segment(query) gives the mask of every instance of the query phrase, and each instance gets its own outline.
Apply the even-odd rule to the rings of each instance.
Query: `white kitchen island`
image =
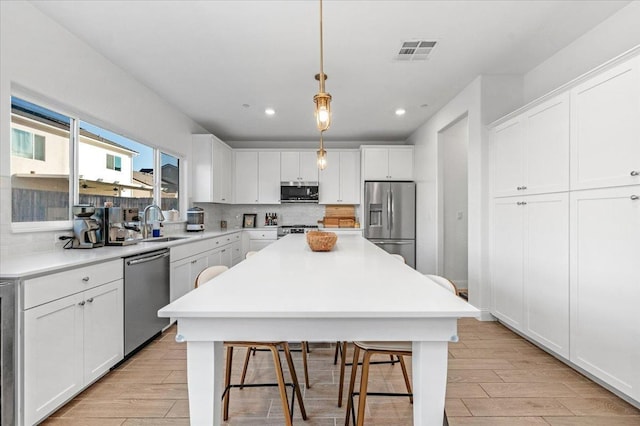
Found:
[[[191,425],[219,425],[221,420],[221,401],[224,369],[223,341],[343,341],[366,340],[391,341],[406,340],[413,341],[413,359],[414,425],[442,425],[446,390],[448,341],[457,341],[457,319],[461,317],[478,317],[478,310],[359,236],[340,236],[332,252],[311,252],[303,235],[290,235],[269,246],[216,278],[214,283],[200,287],[160,310],[159,316],[178,318],[177,340],[187,342],[188,383]]]

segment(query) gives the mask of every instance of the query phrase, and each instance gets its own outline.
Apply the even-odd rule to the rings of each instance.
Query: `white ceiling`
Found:
[[[313,75],[319,72],[319,4],[317,0],[264,1],[34,1],[37,7],[215,135],[226,141],[314,141],[318,139],[313,112],[313,96],[319,89]],[[325,87],[332,96],[333,124],[324,137],[330,141],[402,141],[479,74],[523,74],[626,5],[630,1],[541,1],[370,1],[324,0],[325,73],[330,76]],[[428,61],[400,62],[394,60],[403,40],[416,39],[437,40],[438,45]],[[265,107],[273,107],[278,113],[268,118],[264,113]],[[397,118],[393,111],[399,107],[406,109],[406,115]]]

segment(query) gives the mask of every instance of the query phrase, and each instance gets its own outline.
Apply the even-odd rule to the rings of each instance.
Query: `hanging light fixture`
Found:
[[[323,133],[330,127],[331,121],[331,112],[330,103],[332,98],[330,94],[325,92],[325,81],[327,78],[323,71],[323,39],[322,0],[320,0],[320,73],[315,75],[315,79],[319,81],[319,91],[314,97],[316,123],[317,127],[320,132],[320,147],[317,153],[317,165],[320,170],[324,170],[327,164],[326,150],[323,145]]]
[[[320,147],[318,151],[317,152],[317,165],[320,170],[324,170],[326,168],[327,162],[327,153],[323,146],[323,135],[324,131],[320,131]]]
[[[330,127],[331,121],[331,112],[330,103],[332,98],[330,94],[325,92],[325,81],[327,78],[323,71],[323,39],[322,0],[320,0],[320,73],[315,75],[315,79],[319,81],[319,92],[314,96],[315,108],[316,123],[319,131],[325,131]]]

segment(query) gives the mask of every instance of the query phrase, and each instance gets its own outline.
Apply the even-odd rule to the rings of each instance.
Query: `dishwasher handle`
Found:
[[[153,261],[162,258],[169,256],[169,251],[162,253],[154,255],[147,257],[138,258],[136,259],[127,261],[127,266],[129,266],[141,264]]]

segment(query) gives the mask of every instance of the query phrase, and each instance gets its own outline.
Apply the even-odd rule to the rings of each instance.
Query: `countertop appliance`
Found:
[[[104,246],[104,239],[102,234],[100,231],[100,226],[97,220],[92,217],[95,212],[95,207],[88,204],[73,205],[72,211],[75,217],[73,224],[74,239],[72,247],[75,248],[94,248]]]
[[[193,207],[187,210],[187,222],[186,231],[204,231],[204,210],[199,207]]]
[[[415,182],[366,181],[364,190],[365,213],[365,223],[364,236],[373,243],[390,253],[403,255],[407,265],[415,269],[415,229],[416,193]]]
[[[126,357],[169,325],[169,318],[158,318],[157,311],[170,303],[170,291],[169,249],[163,249],[124,258],[124,353]]]
[[[319,186],[318,182],[281,182],[281,195],[280,199],[281,203],[318,203],[319,199]]]
[[[277,235],[279,239],[287,235],[292,234],[300,234],[308,232],[310,230],[317,230],[319,226],[315,225],[284,225],[278,227],[278,231]]]
[[[1,324],[0,331],[0,424],[5,425],[12,425],[16,423],[16,407],[15,356],[16,350],[14,343],[17,338],[15,317],[16,313],[15,308],[15,292],[14,283],[8,282],[0,282],[0,320]]]
[[[100,226],[100,232],[106,246],[115,245],[119,246],[135,244],[142,239],[142,234],[140,224],[139,209],[135,208],[107,207],[102,208],[97,208],[94,217]]]

